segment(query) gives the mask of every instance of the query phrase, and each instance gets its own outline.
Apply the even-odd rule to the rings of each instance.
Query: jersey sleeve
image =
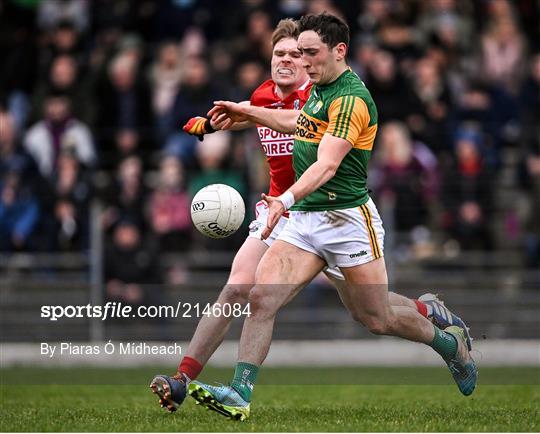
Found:
[[[358,141],[363,130],[369,127],[370,117],[367,105],[362,98],[356,96],[348,95],[337,98],[330,104],[328,112],[329,124],[326,132],[336,137],[345,139],[354,146]]]
[[[250,100],[250,105],[257,105],[256,102],[257,97],[256,94],[258,90],[258,88],[254,90],[250,97],[249,102]]]

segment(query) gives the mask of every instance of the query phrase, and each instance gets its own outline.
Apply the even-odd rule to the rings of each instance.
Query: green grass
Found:
[[[263,369],[259,384],[255,389],[251,418],[243,423],[226,420],[221,416],[194,405],[189,398],[177,413],[170,415],[158,407],[156,397],[149,392],[148,385],[153,373],[166,371],[153,369],[10,369],[0,370],[2,383],[1,390],[0,431],[244,431],[353,431],[539,431],[540,370],[532,368],[498,369],[482,368],[479,387],[470,398],[461,397],[444,368],[413,368]],[[227,381],[232,370],[209,369],[201,379]]]

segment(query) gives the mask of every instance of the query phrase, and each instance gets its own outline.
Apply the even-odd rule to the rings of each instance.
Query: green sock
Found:
[[[255,365],[243,362],[238,362],[236,366],[234,377],[230,385],[241,395],[243,399],[249,402],[250,400],[256,378],[258,373],[259,367]]]
[[[454,336],[449,333],[439,329],[438,327],[434,326],[435,334],[434,338],[430,346],[438,353],[442,356],[444,360],[448,360],[455,356],[457,349],[457,342]]]

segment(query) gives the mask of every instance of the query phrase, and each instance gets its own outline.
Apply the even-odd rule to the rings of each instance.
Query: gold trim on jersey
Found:
[[[370,120],[369,110],[365,102],[361,97],[352,95],[348,95],[335,99],[330,105],[328,114],[330,121],[327,132],[335,137],[341,138],[346,140],[351,144],[353,148],[358,149],[371,151],[373,147],[375,137],[377,130],[377,124],[369,126]]]
[[[295,140],[296,140],[319,144],[323,136],[326,131],[329,123],[308,115],[305,111],[302,110],[298,118],[295,130],[294,136]]]
[[[370,151],[373,149],[375,139],[378,127],[378,123],[365,129],[362,134],[359,138],[357,142],[353,146],[353,148],[358,149]]]

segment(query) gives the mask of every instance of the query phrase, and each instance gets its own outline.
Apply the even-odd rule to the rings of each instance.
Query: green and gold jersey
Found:
[[[325,133],[344,139],[352,144],[352,148],[342,161],[334,177],[317,190],[295,204],[291,209],[303,211],[316,211],[342,209],[357,207],[368,201],[367,176],[367,167],[371,154],[377,129],[377,109],[369,92],[360,78],[349,69],[342,74],[333,82],[323,86],[313,86],[310,97],[304,106],[297,121],[293,154],[293,165],[297,180],[317,159],[318,147]]]

